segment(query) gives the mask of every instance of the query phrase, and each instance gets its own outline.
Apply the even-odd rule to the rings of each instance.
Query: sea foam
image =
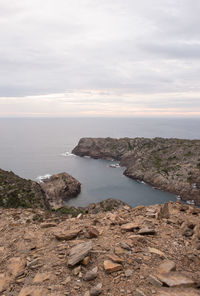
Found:
[[[77,156],[75,154],[68,152],[63,152],[65,153],[61,153],[61,156],[67,157],[72,156]]]
[[[42,180],[48,179],[53,175],[48,174],[44,174],[46,175],[36,177],[37,182],[41,183],[44,181]]]

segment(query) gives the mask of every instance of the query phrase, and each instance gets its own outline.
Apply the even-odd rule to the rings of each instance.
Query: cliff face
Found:
[[[137,138],[133,139],[125,138],[120,139],[102,138],[82,138],[72,152],[77,155],[82,156],[88,155],[94,158],[99,158],[120,160],[120,165],[126,167],[124,174],[130,178],[142,180],[160,189],[168,191],[177,194],[184,200],[194,200],[195,204],[200,205],[200,140],[192,140],[172,139],[156,138],[152,139],[144,138]]]
[[[78,181],[70,175],[66,173],[59,173],[61,174],[56,174],[47,179],[46,179],[40,184],[51,207],[55,209],[63,206],[63,201],[77,196],[80,193],[81,189],[81,185],[79,181]]]

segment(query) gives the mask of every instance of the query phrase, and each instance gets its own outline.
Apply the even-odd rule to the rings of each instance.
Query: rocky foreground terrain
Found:
[[[158,296],[196,296],[200,294],[200,209],[178,203],[171,203],[146,207],[142,206],[133,208],[115,201],[109,200],[97,205],[93,204],[86,209],[76,213],[77,217],[72,217],[72,214],[62,214],[56,211],[45,211],[41,209],[0,209],[0,296],[60,296],[66,295],[75,296],[115,295],[120,296],[124,295],[145,296],[153,295]]]
[[[124,174],[133,179],[143,181],[159,189],[174,193],[180,196],[182,200],[194,200],[196,205],[200,205],[200,140],[189,140],[156,138],[152,139],[146,138],[137,138],[133,139],[127,138],[118,139],[106,138],[82,138],[72,152],[73,153],[80,156],[89,156],[93,158],[102,158],[111,160],[111,159],[120,161],[120,165],[126,167]]]

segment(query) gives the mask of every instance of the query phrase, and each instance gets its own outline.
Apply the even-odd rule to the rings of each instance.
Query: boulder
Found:
[[[70,175],[66,173],[60,173],[54,175],[47,179],[44,179],[40,184],[51,207],[55,209],[59,208],[63,206],[63,201],[75,197],[80,193],[81,189],[81,183]]]

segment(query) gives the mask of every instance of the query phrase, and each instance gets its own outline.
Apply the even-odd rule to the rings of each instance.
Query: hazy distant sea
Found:
[[[39,177],[65,171],[78,179],[82,184],[82,193],[76,198],[70,200],[68,204],[73,205],[82,206],[108,198],[113,198],[120,199],[133,206],[143,204],[145,205],[164,202],[171,200],[175,201],[177,196],[156,190],[145,184],[140,183],[123,176],[123,168],[109,168],[109,161],[81,158],[70,154],[71,151],[81,137],[153,137],[174,137],[192,139],[200,139],[200,119],[185,119],[167,118],[163,119],[155,118],[63,118],[56,119],[48,118],[25,118],[15,119],[5,118],[0,120],[0,168],[13,171],[17,174],[23,177],[35,180]]]

